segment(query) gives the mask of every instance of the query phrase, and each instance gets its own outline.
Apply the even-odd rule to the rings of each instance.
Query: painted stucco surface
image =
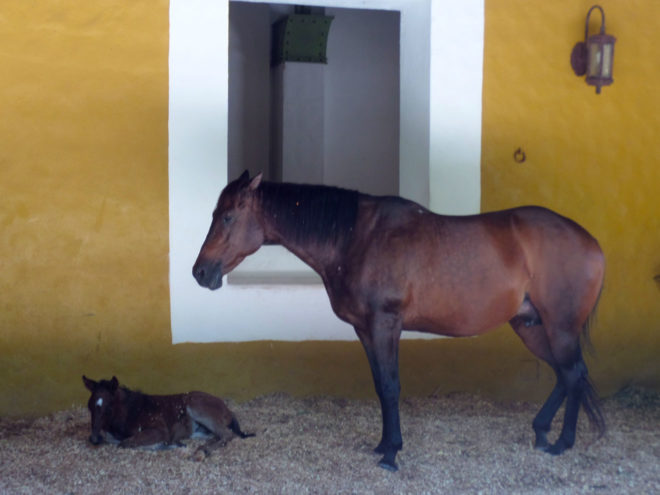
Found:
[[[0,415],[34,415],[80,403],[87,397],[79,376],[108,377],[115,373],[125,384],[155,393],[197,388],[240,399],[271,392],[374,397],[367,362],[358,343],[328,342],[171,345],[168,290],[168,2],[76,2],[69,0],[31,4],[16,0],[3,3],[0,19],[0,115]],[[607,280],[592,338],[598,355],[588,361],[601,392],[610,393],[630,382],[660,387],[660,291],[652,277],[660,272],[660,154],[658,100],[660,5],[653,0],[604,3],[608,30],[617,37],[613,85],[598,96],[572,73],[568,62],[572,45],[581,38],[589,2],[566,0],[547,3],[495,0],[486,2],[482,167],[482,209],[488,210],[532,202],[548,206],[579,221],[599,239],[607,257]],[[415,395],[456,390],[479,391],[503,398],[542,399],[552,386],[552,373],[528,352],[509,328],[475,339],[402,342],[401,357],[403,395]],[[512,159],[518,146],[525,150],[527,160],[520,165]]]
[[[153,350],[168,344],[167,99],[167,55],[168,29],[167,2],[85,2],[65,1],[29,3],[18,1],[3,2],[0,24],[0,60],[4,70],[0,83],[0,223],[3,232],[0,238],[0,361],[1,413],[36,412],[67,405],[80,396],[77,390],[82,371],[93,375],[103,369],[127,370],[138,355],[150,360]]]
[[[606,278],[595,324],[591,333],[597,356],[590,360],[591,372],[603,392],[611,392],[629,383],[660,387],[660,285],[653,280],[660,272],[660,98],[658,87],[660,48],[660,3],[646,0],[601,2],[606,15],[607,32],[617,37],[613,69],[614,83],[597,95],[594,88],[573,74],[569,61],[573,44],[583,39],[585,16],[593,1],[527,2],[523,0],[487,1],[482,158],[482,210],[490,210],[531,203],[548,206],[578,221],[598,239],[606,257]],[[595,34],[600,27],[600,15],[592,13],[590,33]],[[526,153],[526,162],[516,163],[513,155],[519,147]]]

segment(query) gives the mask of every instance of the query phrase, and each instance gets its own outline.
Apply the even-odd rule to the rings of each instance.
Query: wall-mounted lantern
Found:
[[[586,74],[586,83],[595,86],[597,95],[601,92],[601,87],[609,85],[613,83],[612,71],[615,37],[605,33],[605,15],[603,9],[598,5],[594,5],[589,10],[587,14],[585,26],[585,42],[579,42],[575,45],[571,54],[571,65],[574,71],[577,76],[582,76]],[[589,21],[591,13],[595,8],[600,11],[602,20],[601,24],[600,33],[590,36],[588,35],[589,27]]]

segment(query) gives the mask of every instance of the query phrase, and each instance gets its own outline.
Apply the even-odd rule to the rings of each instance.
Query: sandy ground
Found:
[[[371,451],[380,438],[380,417],[376,401],[359,401],[331,398],[294,398],[280,394],[264,396],[241,404],[227,402],[239,417],[243,430],[258,434],[253,438],[232,440],[227,446],[202,456],[198,449],[205,440],[191,440],[182,448],[158,451],[119,449],[113,445],[92,446],[89,442],[89,413],[82,407],[31,420],[0,420],[0,493],[98,494],[183,493],[421,493],[533,493],[660,494],[660,394],[629,388],[602,403],[608,424],[608,433],[598,440],[582,416],[575,448],[556,458],[532,449],[531,421],[540,405],[520,402],[500,403],[465,394],[404,400],[401,405],[404,449],[398,456],[399,471],[393,474],[375,466],[379,457]]]

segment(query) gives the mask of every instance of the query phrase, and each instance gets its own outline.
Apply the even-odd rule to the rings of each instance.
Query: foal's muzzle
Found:
[[[200,286],[208,288],[212,290],[219,289],[222,285],[222,266],[221,262],[210,262],[202,260],[198,260],[193,267],[192,274]]]

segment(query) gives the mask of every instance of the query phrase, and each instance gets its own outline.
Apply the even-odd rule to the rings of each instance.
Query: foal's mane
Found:
[[[124,398],[122,402],[123,408],[128,411],[129,416],[139,413],[140,411],[154,406],[153,401],[149,395],[137,390],[132,390],[125,386],[121,385],[120,384],[119,389],[124,392]],[[112,382],[108,380],[101,380],[98,384],[100,388],[112,389]]]
[[[257,191],[260,195],[262,210],[283,236],[297,242],[310,242],[339,244],[350,237],[357,218],[359,192],[331,186],[282,183],[262,182]]]
[[[152,397],[148,394],[143,393],[139,390],[132,390],[126,387],[122,386],[120,387],[125,393],[125,399],[124,403],[129,410],[142,410],[156,408],[156,404],[154,402]]]

